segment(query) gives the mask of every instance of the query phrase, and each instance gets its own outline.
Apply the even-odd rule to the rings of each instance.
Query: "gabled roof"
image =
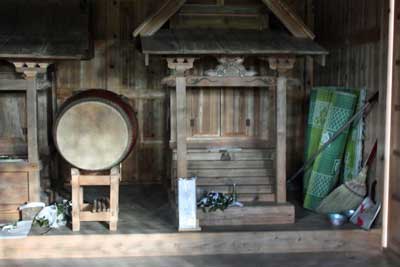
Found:
[[[313,33],[305,24],[302,20],[287,4],[284,0],[259,0],[263,3],[270,9],[273,13],[285,26],[289,30],[293,36],[300,38],[305,38],[314,39],[315,35]],[[133,33],[134,37],[141,36],[150,36],[157,32],[181,7],[185,4],[186,0],[167,0],[164,5],[151,16],[145,20],[142,24],[137,27]]]
[[[197,29],[195,31],[188,29],[163,29],[151,36],[141,36],[142,50],[144,54],[153,55],[234,55],[287,55],[323,56],[329,53],[326,50],[311,40],[306,38],[297,38],[284,33],[273,32],[266,30],[262,31],[258,30],[245,30]]]

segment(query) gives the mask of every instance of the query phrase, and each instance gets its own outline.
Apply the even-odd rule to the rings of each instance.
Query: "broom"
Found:
[[[360,205],[367,193],[366,180],[368,169],[374,158],[376,154],[377,146],[377,141],[375,141],[374,145],[367,160],[364,165],[364,166],[356,178],[346,182],[338,187],[333,191],[324,199],[316,210],[319,213],[325,214],[332,213],[341,213],[350,210],[354,210]]]

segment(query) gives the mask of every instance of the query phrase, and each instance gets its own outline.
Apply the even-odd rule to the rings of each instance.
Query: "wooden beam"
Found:
[[[191,87],[252,87],[268,87],[276,85],[276,78],[271,76],[242,77],[221,77],[199,76],[186,76],[186,86]],[[162,79],[162,84],[163,84],[169,87],[176,87],[176,76],[170,76]]]
[[[262,3],[260,6],[235,6],[231,5],[227,6],[216,5],[198,4],[185,4],[179,11],[178,15],[182,17],[213,17],[217,16],[221,17],[238,18],[256,18],[260,16],[266,8]]]
[[[0,91],[4,90],[7,91],[26,91],[28,86],[28,82],[27,81],[23,79],[18,80],[12,79],[14,80],[6,79],[0,79]]]
[[[162,256],[180,256],[209,255],[238,254],[285,253],[328,252],[359,252],[380,253],[381,249],[379,244],[380,230],[376,229],[371,231],[334,229],[330,230],[313,230],[254,231],[218,232],[184,233],[110,234],[90,235],[50,235],[30,236],[20,239],[0,239],[0,259],[20,260],[24,259],[87,258],[110,258],[151,256],[155,257]]]
[[[290,7],[284,0],[262,0],[263,3],[267,5],[269,9],[273,12],[274,15],[278,17],[278,18],[295,37],[301,38],[305,38],[314,39],[315,35],[308,27],[298,15]]]
[[[28,172],[34,170],[39,171],[40,169],[40,164],[36,163],[29,163],[25,161],[23,162],[0,162],[0,172]]]
[[[85,176],[80,176],[79,182],[80,186],[98,186],[102,185],[107,186],[105,185],[110,185],[110,176],[108,175],[98,175],[100,176],[92,175],[83,175]]]
[[[151,36],[156,32],[175,14],[182,6],[187,0],[167,0],[157,11],[136,28],[133,34],[134,37],[141,36]]]

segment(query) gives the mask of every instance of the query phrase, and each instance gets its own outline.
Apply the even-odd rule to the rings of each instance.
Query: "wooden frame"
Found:
[[[72,231],[80,231],[80,221],[108,221],[110,231],[116,231],[117,229],[119,206],[119,184],[121,179],[120,166],[110,169],[110,175],[82,175],[78,169],[74,168],[71,169],[72,202]],[[102,185],[110,186],[110,198],[109,204],[110,206],[108,211],[93,212],[92,207],[88,204],[84,203],[84,186],[100,186]]]

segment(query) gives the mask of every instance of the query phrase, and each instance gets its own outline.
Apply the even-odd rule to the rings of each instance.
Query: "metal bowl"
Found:
[[[343,214],[348,218],[352,217],[355,212],[355,210],[351,209],[352,210],[345,211]]]
[[[344,215],[337,213],[333,213],[328,215],[330,222],[333,226],[340,226],[344,224],[347,220],[347,217]]]

